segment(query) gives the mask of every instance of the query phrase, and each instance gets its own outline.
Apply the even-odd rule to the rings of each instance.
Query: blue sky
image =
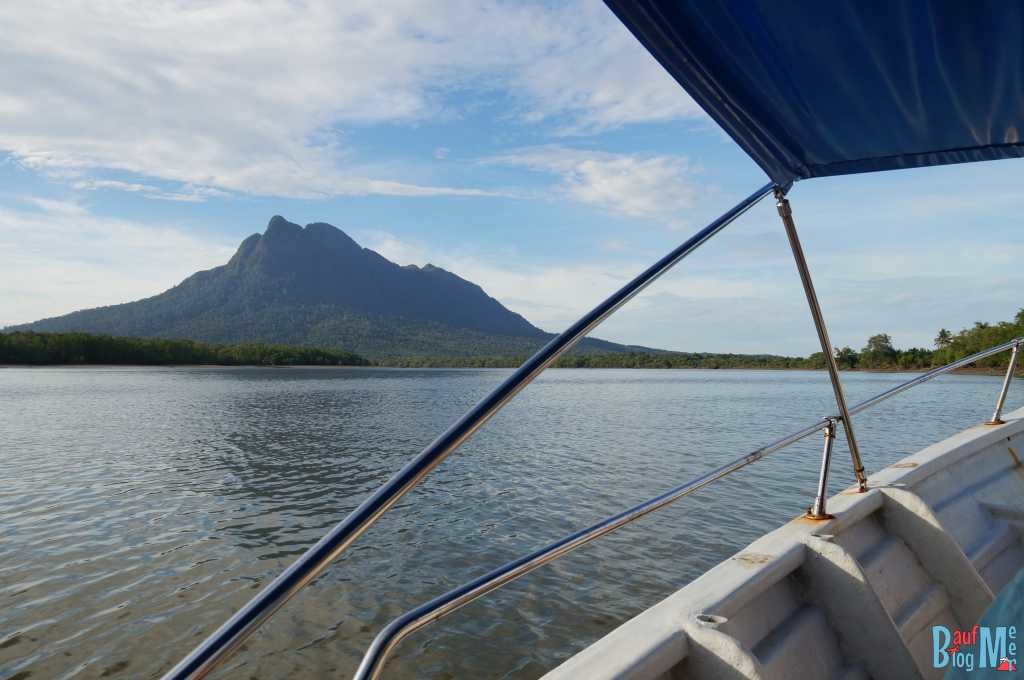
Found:
[[[151,2],[129,7],[14,2],[0,7],[5,39],[0,46],[0,291],[0,326],[156,294],[195,271],[224,263],[241,240],[279,213],[296,222],[327,221],[400,264],[433,262],[466,277],[545,330],[557,331],[668,249],[767,180],[762,173],[680,90],[600,2],[503,3],[451,2]],[[794,187],[790,197],[835,343],[860,347],[872,332],[889,332],[899,346],[929,345],[937,329],[1010,318],[1023,305],[1021,161],[998,162],[807,181]],[[774,206],[767,200],[596,331],[607,339],[684,350],[807,354],[817,343]]]

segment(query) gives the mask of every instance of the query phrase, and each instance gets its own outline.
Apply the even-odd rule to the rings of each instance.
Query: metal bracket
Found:
[[[828,477],[831,459],[832,449],[836,434],[835,419],[829,417],[823,431],[824,437],[824,447],[816,497],[812,506],[808,510],[805,516],[809,519],[820,520],[834,519],[834,516],[826,512]]]

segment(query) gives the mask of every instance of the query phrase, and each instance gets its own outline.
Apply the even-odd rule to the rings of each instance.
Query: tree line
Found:
[[[119,364],[166,365],[199,364],[280,366],[289,365],[317,365],[419,367],[516,367],[527,358],[527,354],[463,356],[392,356],[371,360],[352,352],[329,348],[261,343],[214,344],[185,340],[110,336],[85,333],[45,333],[29,331],[0,333],[0,364]],[[833,349],[840,369],[895,370],[925,369],[943,365],[990,347],[1024,335],[1024,309],[1020,309],[1012,320],[995,323],[977,322],[973,326],[954,333],[944,328],[938,331],[932,349],[922,348],[897,349],[889,335],[882,333],[871,336],[860,351],[847,347]],[[698,353],[655,351],[598,352],[592,351],[572,351],[560,357],[554,365],[567,368],[677,368],[818,369],[826,367],[824,356],[820,351],[805,358],[763,354]],[[979,368],[1005,367],[1006,355],[997,355],[977,362]]]
[[[977,322],[970,328],[963,329],[955,334],[946,328],[940,329],[935,336],[932,349],[924,348],[912,348],[901,350],[894,347],[892,338],[887,334],[882,333],[871,336],[859,352],[849,347],[834,348],[835,357],[841,369],[865,369],[874,370],[897,369],[910,370],[938,367],[1024,335],[1024,307],[1018,311],[1013,320],[994,323]],[[1004,353],[975,362],[975,366],[982,368],[1006,367],[1007,357]],[[807,358],[809,368],[825,368],[824,355],[819,352]]]
[[[755,355],[675,352],[661,351],[644,352],[640,351],[608,352],[593,351],[575,352],[571,351],[556,360],[553,366],[559,368],[773,368],[807,368],[807,360],[802,358],[768,355]],[[524,354],[519,356],[433,356],[387,357],[379,360],[379,365],[394,367],[510,368],[518,366],[529,357]]]
[[[0,333],[0,364],[25,364],[34,365],[59,364],[173,365],[198,364],[275,366],[292,365],[337,365],[360,366],[370,365],[369,361],[353,353],[340,350],[261,343],[213,344],[186,340],[111,336],[76,332],[58,333],[44,333],[28,331]]]

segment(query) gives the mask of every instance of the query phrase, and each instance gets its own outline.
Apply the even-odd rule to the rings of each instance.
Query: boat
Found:
[[[657,496],[538,549],[426,603],[389,623],[374,639],[355,675],[356,680],[383,677],[389,652],[402,639],[464,605],[568,553],[806,438],[824,435],[818,484],[806,513],[760,539],[546,674],[547,680],[755,678],[939,678],[969,651],[1016,668],[1015,647],[1007,642],[1008,626],[991,626],[986,617],[1024,577],[1024,409],[1003,413],[1023,339],[1018,338],[920,375],[866,401],[849,405],[798,233],[790,194],[795,184],[838,175],[1024,157],[1024,4],[980,0],[970,3],[923,0],[883,3],[778,0],[605,0],[611,10],[677,82],[763,171],[769,181],[645,270],[538,351],[406,465],[165,675],[165,680],[202,678],[229,656],[255,630],[556,359],[629,300],[766,197],[774,197],[821,346],[837,410],[695,479],[678,483]],[[860,457],[854,416],[924,382],[1004,352],[1010,356],[990,419],[868,476]],[[827,494],[834,442],[842,431],[854,475],[850,489],[830,498]],[[976,625],[986,643],[971,651],[951,641]],[[756,502],[756,498],[737,499],[735,521]]]

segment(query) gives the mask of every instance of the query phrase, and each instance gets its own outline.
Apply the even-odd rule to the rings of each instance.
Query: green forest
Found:
[[[28,331],[0,333],[0,364],[103,364],[176,365],[191,364],[275,366],[308,365],[416,367],[513,367],[519,365],[528,355],[434,356],[392,356],[370,360],[352,352],[315,347],[260,343],[212,344],[186,340],[121,337],[83,333],[44,333]],[[943,365],[987,348],[1024,335],[1024,309],[1020,309],[1012,320],[993,323],[980,322],[954,333],[944,328],[937,331],[933,348],[896,349],[890,335],[882,333],[871,336],[859,351],[849,347],[834,348],[841,369],[886,370],[920,370]],[[825,360],[820,352],[805,358],[762,354],[758,355],[648,351],[605,352],[589,350],[570,352],[560,357],[554,366],[570,368],[695,368],[816,369],[825,367]],[[1000,354],[977,363],[978,368],[997,368],[1005,366],[1006,354]]]
[[[934,339],[932,349],[922,348],[896,349],[889,335],[882,333],[871,336],[859,352],[847,347],[835,348],[835,355],[840,368],[849,369],[887,370],[902,369],[907,370],[937,367],[1024,335],[1024,309],[1019,309],[1013,320],[994,323],[977,322],[971,327],[955,333],[943,328],[938,331]],[[1007,358],[1004,353],[977,362],[976,366],[980,368],[1005,367]],[[825,368],[824,356],[819,352],[807,358],[809,368]]]
[[[353,366],[370,365],[369,361],[355,354],[343,351],[262,343],[212,344],[183,340],[120,337],[73,332],[61,333],[43,333],[27,331],[17,331],[9,333],[0,333],[0,364],[106,364],[129,365],[174,365],[197,364],[278,366],[291,365],[340,365]]]

